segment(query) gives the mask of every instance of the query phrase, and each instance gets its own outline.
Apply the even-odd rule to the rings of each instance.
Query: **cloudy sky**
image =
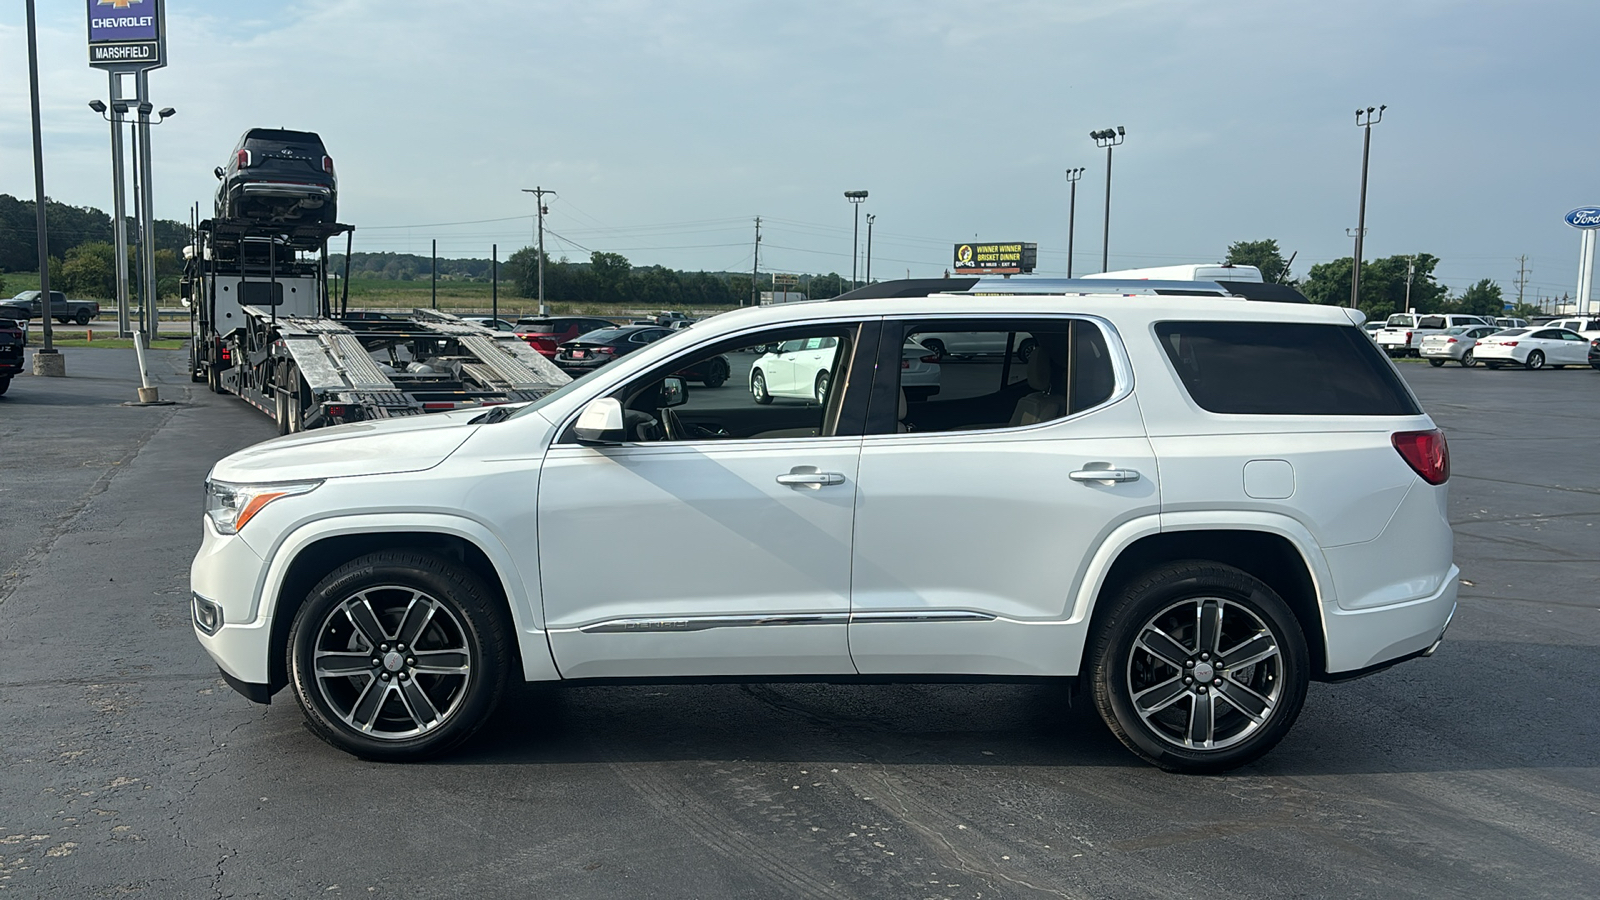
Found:
[[[548,248],[556,256],[618,251],[636,263],[719,270],[749,269],[754,216],[763,217],[762,271],[850,272],[852,211],[842,191],[869,189],[875,277],[939,275],[958,239],[1036,240],[1043,273],[1066,273],[1068,166],[1088,167],[1078,191],[1077,272],[1099,269],[1106,161],[1087,133],[1122,124],[1129,134],[1115,155],[1110,250],[1111,268],[1218,260],[1232,241],[1276,237],[1302,275],[1310,264],[1348,255],[1356,216],[1362,141],[1352,113],[1367,104],[1390,106],[1373,133],[1367,257],[1427,251],[1441,257],[1440,278],[1456,291],[1485,276],[1510,289],[1526,254],[1530,295],[1574,288],[1579,236],[1560,220],[1571,207],[1600,203],[1592,43],[1600,28],[1600,5],[1591,0],[1286,3],[1263,0],[1024,0],[986,3],[907,0],[860,2],[389,0],[247,3],[236,0],[167,0],[170,66],[151,75],[154,102],[180,112],[154,131],[156,214],[182,220],[196,201],[209,213],[216,166],[247,127],[278,126],[321,132],[340,172],[341,219],[357,225],[356,248],[427,253],[432,238],[445,256],[505,255],[531,241],[533,202],[520,188],[551,187]],[[106,76],[86,65],[84,0],[44,0],[39,21],[47,191],[61,202],[111,208],[107,125],[84,104],[107,93]],[[32,196],[22,3],[7,3],[0,15],[0,192]]]

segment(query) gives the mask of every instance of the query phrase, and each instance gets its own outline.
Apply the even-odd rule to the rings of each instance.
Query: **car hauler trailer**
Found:
[[[351,226],[332,223],[269,223],[240,219],[214,219],[200,222],[195,243],[188,248],[180,293],[191,317],[191,378],[219,393],[233,393],[273,418],[282,434],[339,423],[534,400],[571,380],[517,336],[496,332],[445,313],[418,309],[407,316],[349,317],[346,292],[336,311],[329,287],[327,240],[354,231]]]

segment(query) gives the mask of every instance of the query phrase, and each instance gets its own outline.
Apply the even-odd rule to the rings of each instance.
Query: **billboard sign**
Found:
[[[88,39],[90,66],[105,69],[135,70],[165,66],[164,10],[162,0],[86,0],[88,11]]]
[[[1023,274],[1032,272],[1037,264],[1037,244],[1018,242],[972,242],[955,244],[954,253],[954,268],[958,274]]]

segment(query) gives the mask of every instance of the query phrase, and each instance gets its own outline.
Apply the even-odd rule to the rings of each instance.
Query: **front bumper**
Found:
[[[267,689],[269,681],[269,655],[272,619],[261,614],[256,601],[258,588],[267,565],[258,554],[236,535],[223,535],[217,532],[208,518],[203,517],[203,543],[191,565],[191,593],[215,606],[221,622],[203,625],[196,620],[196,604],[191,598],[190,617],[195,636],[232,686],[251,699]],[[238,683],[258,686],[254,693],[240,688]]]

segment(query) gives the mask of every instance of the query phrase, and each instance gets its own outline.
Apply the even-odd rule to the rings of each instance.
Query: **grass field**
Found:
[[[52,337],[52,345],[57,348],[74,348],[131,349],[134,342],[130,339],[120,339],[113,337],[97,337],[92,341],[87,341],[82,334],[57,334]],[[168,336],[151,341],[151,349],[182,349],[187,341],[187,336],[179,337]],[[30,334],[28,349],[37,349],[43,345],[42,337],[35,332]]]

